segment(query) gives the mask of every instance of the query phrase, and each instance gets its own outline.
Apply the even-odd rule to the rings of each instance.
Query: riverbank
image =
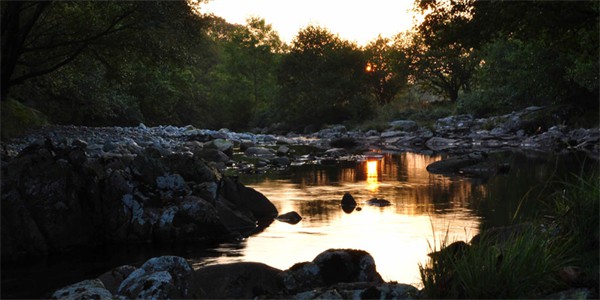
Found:
[[[500,116],[477,119],[470,115],[451,116],[437,120],[431,128],[419,127],[416,122],[408,120],[391,121],[386,129],[365,131],[348,129],[342,125],[333,125],[314,133],[306,134],[289,133],[281,135],[267,133],[272,129],[263,129],[261,133],[237,133],[226,129],[216,130],[198,129],[191,126],[182,127],[168,126],[147,127],[143,123],[136,127],[109,127],[47,126],[22,137],[3,142],[1,151],[3,160],[13,157],[28,145],[36,143],[41,145],[47,139],[60,147],[69,146],[76,140],[86,143],[85,152],[90,157],[98,157],[106,155],[136,155],[151,146],[162,155],[177,153],[193,154],[213,163],[222,171],[226,169],[244,172],[253,172],[261,169],[309,163],[327,163],[333,160],[350,160],[361,159],[352,155],[373,151],[396,152],[407,151],[429,153],[463,154],[476,151],[485,152],[524,150],[545,153],[567,154],[581,151],[594,160],[600,159],[600,128],[572,128],[552,122],[547,109],[542,107],[530,107],[523,110]],[[295,153],[290,150],[290,146],[308,146],[316,149]]]
[[[3,145],[2,194],[3,241],[12,241],[3,245],[3,261],[26,254],[42,255],[49,251],[60,251],[74,246],[108,242],[165,243],[179,242],[206,243],[226,239],[238,239],[261,229],[260,220],[272,221],[278,213],[269,206],[268,200],[229,177],[223,176],[223,172],[260,172],[270,169],[306,164],[334,164],[344,160],[362,160],[379,155],[377,151],[402,151],[409,140],[412,151],[446,153],[459,157],[464,153],[468,153],[466,158],[476,166],[488,152],[516,149],[507,143],[497,147],[482,146],[464,134],[482,134],[475,129],[481,121],[474,122],[465,130],[467,117],[450,117],[461,122],[438,119],[439,128],[436,132],[416,126],[408,120],[390,123],[390,129],[380,132],[349,131],[344,126],[334,126],[309,135],[289,134],[285,136],[266,134],[236,133],[225,130],[216,131],[168,126],[149,128],[143,125],[130,128],[93,128],[66,126],[50,127],[10,144]],[[581,151],[592,157],[597,153],[598,129],[589,129],[557,131],[550,130],[530,135],[523,133],[521,138],[507,140],[521,144],[528,140],[543,140],[551,136],[558,148],[537,147],[532,149],[545,152],[566,153]],[[243,202],[250,194],[253,204]],[[452,171],[465,174],[464,167]],[[259,212],[257,206],[264,206]]]

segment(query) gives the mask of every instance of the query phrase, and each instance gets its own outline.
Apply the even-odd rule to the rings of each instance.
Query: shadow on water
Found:
[[[418,285],[418,263],[424,263],[432,241],[441,241],[447,231],[451,240],[468,240],[482,228],[510,224],[518,207],[522,216],[534,215],[540,204],[536,201],[521,201],[526,194],[544,195],[544,185],[558,174],[580,171],[582,164],[597,167],[595,163],[588,164],[577,158],[534,155],[530,153],[497,153],[497,158],[509,163],[511,167],[508,173],[488,178],[470,178],[429,174],[426,170],[426,165],[446,157],[439,155],[404,153],[379,155],[376,159],[358,162],[346,162],[334,165],[304,165],[261,175],[240,175],[241,182],[261,192],[270,199],[281,213],[296,211],[304,218],[296,225],[275,221],[261,231],[242,241],[205,247],[157,247],[152,245],[116,246],[80,250],[68,255],[54,256],[38,261],[16,266],[2,266],[2,298],[31,298],[48,297],[50,291],[81,280],[94,278],[114,267],[126,264],[140,265],[150,257],[162,255],[178,255],[187,258],[196,269],[208,264],[244,261],[257,261],[282,269],[287,269],[297,262],[309,261],[328,248],[353,248],[367,250],[375,259],[378,270],[385,280]],[[352,193],[358,205],[352,210],[341,210],[340,201],[345,192]],[[374,198],[388,200],[389,206],[370,206],[367,201]]]

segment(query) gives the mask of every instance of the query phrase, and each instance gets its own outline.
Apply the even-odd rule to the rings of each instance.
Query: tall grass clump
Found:
[[[553,185],[555,192],[548,197],[539,199],[547,205],[540,217],[528,222],[505,227],[493,228],[484,231],[469,243],[457,242],[450,244],[442,243],[442,249],[434,253],[425,265],[420,265],[421,278],[424,288],[424,296],[428,298],[539,298],[565,289],[585,287],[591,290],[592,294],[597,296],[599,283],[598,276],[599,272],[598,261],[600,182],[597,174],[585,176],[577,176]],[[569,269],[581,270],[580,274],[566,281],[562,274]]]
[[[535,298],[552,291],[561,285],[557,275],[562,268],[569,265],[571,261],[570,256],[571,247],[567,244],[560,244],[541,231],[535,224],[500,238],[495,234],[483,233],[478,240],[470,245],[464,244],[461,251],[448,251],[442,250],[432,257],[426,265],[420,267],[425,296],[429,298],[467,298],[471,299],[494,298]]]
[[[599,247],[599,230],[600,226],[599,219],[600,212],[599,208],[600,200],[600,182],[597,174],[583,176],[573,175],[571,180],[559,182],[560,189],[550,198],[548,211],[549,213],[547,217],[559,226],[560,234],[572,237],[576,240],[578,248],[582,250],[597,250]]]

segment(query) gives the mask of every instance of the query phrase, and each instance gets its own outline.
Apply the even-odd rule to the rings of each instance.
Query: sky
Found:
[[[211,0],[207,3],[201,5],[201,12],[206,13],[212,13],[223,18],[229,23],[238,24],[245,24],[248,17],[259,17],[265,19],[267,23],[272,25],[284,42],[290,43],[300,30],[310,25],[315,25],[327,28],[331,32],[338,35],[343,39],[364,45],[380,36],[385,37],[391,37],[410,28],[413,20],[410,10],[414,0]]]

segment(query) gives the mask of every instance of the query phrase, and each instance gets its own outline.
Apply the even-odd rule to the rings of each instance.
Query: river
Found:
[[[523,152],[509,152],[498,155],[512,166],[507,173],[488,178],[471,178],[430,174],[426,170],[426,165],[446,157],[439,155],[405,152],[401,153],[382,153],[370,159],[329,165],[307,164],[257,175],[240,175],[240,181],[266,195],[281,213],[296,211],[304,218],[296,225],[275,221],[262,231],[239,242],[221,244],[211,248],[199,248],[194,247],[158,249],[149,246],[125,247],[107,247],[77,254],[52,257],[27,266],[3,267],[2,298],[47,296],[48,291],[80,280],[94,278],[113,267],[125,264],[140,264],[152,256],[171,254],[186,257],[196,268],[208,264],[244,261],[258,261],[283,270],[298,262],[310,261],[321,252],[331,248],[350,248],[367,250],[374,258],[379,272],[386,281],[394,281],[420,286],[419,265],[426,262],[428,253],[439,246],[441,241],[469,240],[483,228],[506,225],[516,218],[533,216],[542,205],[536,196],[552,191],[544,188],[550,182],[570,172],[580,172],[583,166],[594,167],[596,162],[587,162],[581,157],[560,157]],[[359,204],[352,212],[343,211],[339,203],[346,192],[351,193]],[[365,202],[372,198],[387,199],[391,205],[383,207],[370,206]]]

